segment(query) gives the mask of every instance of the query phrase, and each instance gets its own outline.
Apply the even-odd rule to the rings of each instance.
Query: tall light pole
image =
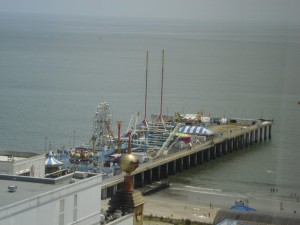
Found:
[[[228,126],[228,121],[226,117],[225,116],[225,109],[223,109],[223,114],[224,112],[223,118],[224,116],[224,122],[226,123],[226,127],[227,135],[228,137],[228,132],[229,134],[228,129],[229,129]]]
[[[45,154],[47,151],[47,140],[48,136],[46,136],[45,139]]]
[[[75,150],[75,139],[76,133],[76,129],[73,130],[74,134],[74,135],[73,139],[74,137],[73,142],[73,147]]]
[[[123,121],[117,121],[118,127],[118,146],[117,153],[120,154],[120,133],[122,122]]]

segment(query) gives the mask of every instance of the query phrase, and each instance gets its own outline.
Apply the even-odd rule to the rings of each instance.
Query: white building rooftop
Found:
[[[71,174],[55,179],[28,177],[0,174],[0,194],[1,198],[0,205],[0,224],[6,225],[23,224],[28,224],[37,225],[41,224],[48,225],[71,224],[82,224],[91,225],[100,223],[101,205],[101,192],[102,174],[89,174],[81,179],[75,179],[76,175]],[[51,213],[49,215],[49,209],[51,209]]]
[[[73,175],[74,174],[70,174],[66,176],[56,179],[59,182],[54,182],[54,179],[40,178],[35,178],[16,176],[4,175],[0,175],[0,194],[1,198],[0,205],[0,209],[5,206],[13,204],[35,196],[49,192],[55,189],[69,185],[74,182]],[[9,192],[9,186],[15,186],[16,190],[13,192]],[[79,179],[75,183],[80,182],[84,179]],[[23,181],[27,179],[29,181]],[[7,179],[9,176],[10,180]],[[3,177],[8,177],[4,179]],[[87,179],[89,180],[89,178],[84,178]]]

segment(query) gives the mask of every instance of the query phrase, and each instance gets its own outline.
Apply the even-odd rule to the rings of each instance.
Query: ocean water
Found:
[[[171,115],[175,112],[186,113],[195,113],[202,108],[205,115],[232,117],[274,119],[271,140],[209,162],[169,178],[176,187],[183,190],[215,190],[253,195],[269,196],[271,187],[278,188],[278,198],[296,194],[300,196],[300,169],[299,165],[300,153],[299,126],[300,107],[297,103],[300,99],[300,28],[291,24],[250,24],[205,22],[193,20],[148,20],[144,19],[61,16],[18,14],[1,14],[0,19],[0,150],[43,152],[49,150],[49,143],[54,149],[64,145],[70,147],[89,141],[93,131],[93,117],[97,106],[102,102],[108,102],[112,107],[114,126],[116,131],[118,119],[123,121],[122,132],[126,129],[132,113],[137,111],[144,117],[145,67],[146,51],[149,51],[147,115],[159,113],[160,101],[160,87],[162,64],[162,48],[165,52],[163,105],[163,113]]]

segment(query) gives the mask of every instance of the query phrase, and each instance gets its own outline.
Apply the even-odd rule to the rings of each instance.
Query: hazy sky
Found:
[[[197,18],[205,20],[223,20],[252,21],[295,22],[300,22],[300,0],[0,0],[0,12],[33,12],[44,13],[67,14],[93,15],[106,16],[119,16],[142,17],[157,17],[180,18]]]

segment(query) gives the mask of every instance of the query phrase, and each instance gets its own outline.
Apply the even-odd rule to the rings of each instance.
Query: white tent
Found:
[[[63,163],[53,157],[53,153],[50,151],[46,160],[45,161],[45,166],[59,166],[63,165]]]
[[[206,128],[199,126],[184,126],[179,129],[179,132],[183,133],[194,134],[209,135],[213,134],[213,132]]]

